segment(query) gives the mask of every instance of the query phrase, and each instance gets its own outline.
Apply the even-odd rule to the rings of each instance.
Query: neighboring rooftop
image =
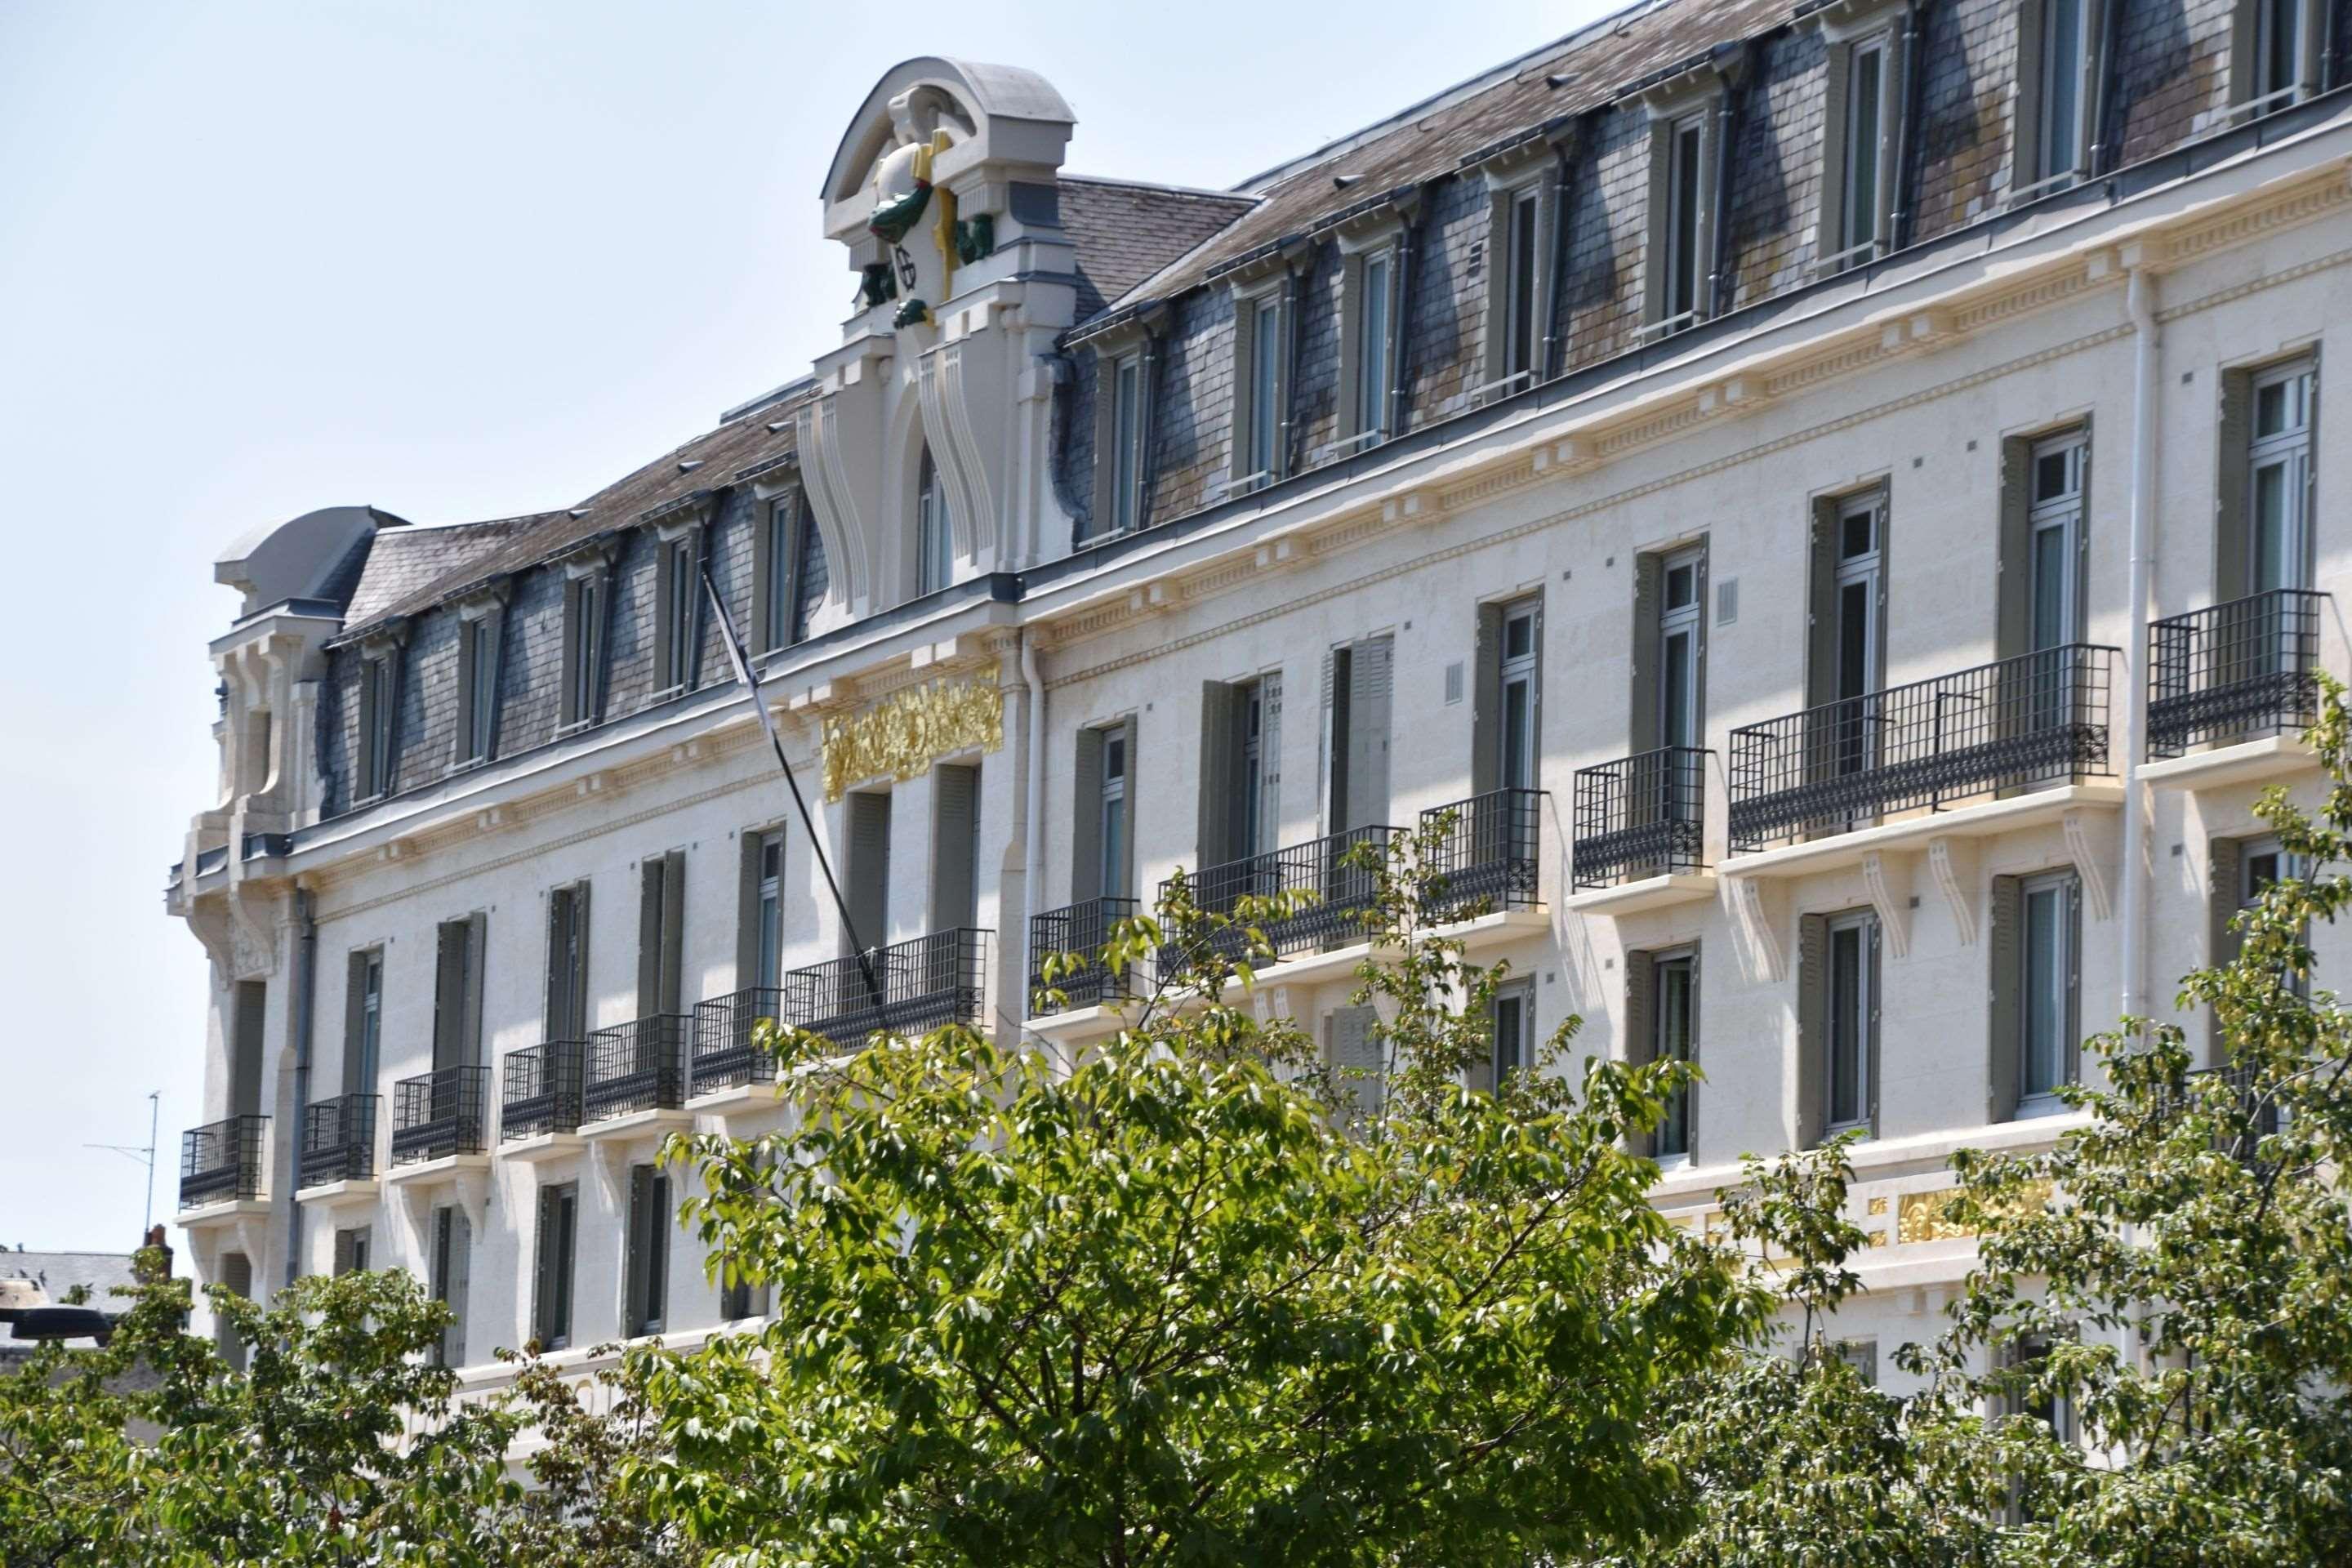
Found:
[[[1061,226],[1075,243],[1080,280],[1075,320],[1081,324],[1169,262],[1233,225],[1257,203],[1249,194],[1220,193],[1090,176],[1063,174],[1059,184]]]

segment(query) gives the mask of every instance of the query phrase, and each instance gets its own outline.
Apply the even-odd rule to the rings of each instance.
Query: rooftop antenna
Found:
[[[160,1116],[160,1090],[150,1092],[151,1109],[151,1123],[150,1139],[145,1146],[132,1146],[106,1143],[87,1143],[83,1146],[111,1151],[141,1162],[148,1171],[144,1215],[142,1227],[142,1237],[152,1230],[153,1184],[157,1153],[157,1132]]]

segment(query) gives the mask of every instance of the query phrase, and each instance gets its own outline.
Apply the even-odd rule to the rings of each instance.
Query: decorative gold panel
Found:
[[[1928,1192],[1902,1194],[1897,1223],[1897,1240],[1902,1244],[1968,1237],[1977,1233],[1946,1216],[1959,1194],[1959,1188],[1948,1188]],[[2020,1189],[2013,1211],[2023,1214],[2034,1213],[2049,1201],[2053,1188],[2048,1182],[2029,1183]]]
[[[822,742],[824,795],[828,802],[838,801],[857,781],[887,774],[902,781],[920,776],[940,757],[975,748],[996,752],[1003,744],[1003,693],[992,680],[957,682],[943,678],[927,685],[898,691],[862,713],[824,721]]]

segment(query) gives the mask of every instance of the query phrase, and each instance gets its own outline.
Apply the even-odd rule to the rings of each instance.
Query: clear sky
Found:
[[[1223,187],[1617,8],[1593,0],[1356,0],[1343,6],[1217,0],[1129,6],[1080,0],[959,5],[551,3],[541,5],[286,0],[273,5],[0,1],[0,815],[10,890],[0,909],[0,1246],[120,1251],[135,1243],[145,1175],[136,1161],[85,1144],[145,1142],[150,1090],[163,1093],[157,1214],[173,1209],[179,1131],[200,1119],[205,972],[194,936],[162,913],[163,874],[215,785],[208,642],[236,609],[210,562],[247,528],[325,505],[368,502],[420,523],[497,517],[569,504],[712,423],[719,409],[796,376],[836,335],[855,279],[819,228],[819,184],[848,117],[883,70],[910,54],[940,53],[1039,69],[1078,110],[1069,170]]]

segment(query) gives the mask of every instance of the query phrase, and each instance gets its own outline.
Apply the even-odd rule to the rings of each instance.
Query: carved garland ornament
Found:
[[[858,715],[825,720],[822,741],[824,795],[828,802],[838,802],[857,781],[886,774],[903,781],[920,776],[940,757],[969,750],[999,751],[1003,742],[1003,693],[992,681],[953,682],[944,679],[895,694]]]

